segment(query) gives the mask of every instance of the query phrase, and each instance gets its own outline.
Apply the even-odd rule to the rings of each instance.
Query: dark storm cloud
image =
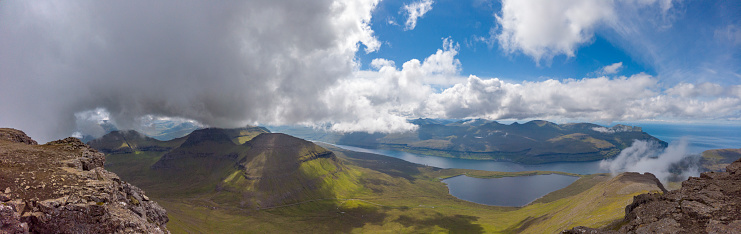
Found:
[[[27,131],[31,136],[49,140],[69,135],[74,130],[75,113],[100,107],[107,109],[115,121],[123,127],[133,124],[135,119],[144,115],[176,116],[194,119],[211,126],[234,127],[257,121],[277,123],[326,119],[326,107],[316,99],[325,87],[350,74],[354,68],[353,59],[359,43],[364,43],[370,52],[379,46],[366,23],[377,1],[354,2],[314,1],[268,1],[189,2],[183,1],[0,1],[0,98],[0,123]]]

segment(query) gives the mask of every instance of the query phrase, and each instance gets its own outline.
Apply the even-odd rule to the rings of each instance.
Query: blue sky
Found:
[[[18,128],[43,141],[81,133],[102,133],[99,122],[107,119],[122,129],[137,129],[155,119],[176,119],[206,126],[230,128],[251,125],[299,124],[325,127],[338,131],[396,132],[416,129],[409,119],[424,118],[466,119],[475,118],[503,121],[549,120],[557,122],[593,122],[607,124],[622,122],[651,122],[741,124],[741,5],[739,1],[616,0],[421,0],[405,1],[383,0],[262,0],[215,2],[163,0],[154,2],[139,0],[114,2],[108,1],[10,0],[0,2],[0,101],[1,116],[0,126]]]
[[[404,24],[409,15],[402,7],[419,1],[382,1],[373,13],[371,27],[383,45],[376,53],[357,52],[363,69],[369,69],[371,59],[382,58],[392,60],[399,64],[415,58],[423,58],[439,48],[442,38],[449,38],[461,45],[457,58],[461,61],[461,75],[473,74],[482,77],[495,77],[514,81],[592,77],[599,76],[595,71],[612,64],[622,62],[622,67],[616,75],[628,75],[642,72],[654,76],[660,76],[667,85],[679,82],[718,82],[722,84],[739,84],[741,80],[741,55],[738,44],[741,19],[741,3],[732,1],[673,1],[671,8],[663,13],[659,2],[644,7],[639,13],[646,18],[621,19],[640,26],[634,28],[642,37],[632,38],[620,34],[608,25],[597,23],[586,42],[577,44],[574,57],[559,54],[550,59],[544,59],[537,63],[534,58],[520,52],[506,53],[496,41],[488,43],[477,38],[490,39],[490,32],[501,33],[501,29],[496,21],[495,15],[502,14],[502,3],[498,1],[475,0],[471,1],[437,0],[432,2],[432,9],[419,18],[414,29],[407,29]],[[651,51],[643,49],[646,47],[655,48]],[[731,35],[718,35],[724,31]]]

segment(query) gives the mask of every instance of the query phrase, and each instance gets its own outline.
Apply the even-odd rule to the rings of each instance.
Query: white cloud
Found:
[[[573,57],[578,46],[587,43],[592,39],[594,28],[603,21],[610,21],[615,19],[615,13],[613,9],[613,1],[575,0],[502,0],[502,11],[495,16],[502,32],[495,36],[503,50],[509,53],[519,51],[531,57],[538,63],[542,59],[549,61],[556,55],[562,54]]]
[[[415,128],[405,121],[410,118],[466,118],[505,119],[574,119],[606,122],[654,119],[735,119],[741,117],[741,86],[723,87],[714,83],[691,84],[681,84],[665,89],[656,77],[641,73],[630,76],[587,78],[514,83],[494,78],[488,79],[471,76],[464,78],[460,76],[460,63],[455,57],[460,46],[445,38],[443,48],[422,61],[415,59],[405,62],[400,69],[390,60],[376,59],[371,64],[375,71],[358,71],[350,78],[341,81],[326,92],[324,102],[335,115],[336,119],[328,119],[324,122],[334,123],[332,130],[344,131],[366,130],[374,132],[405,131]],[[435,85],[446,87],[440,91],[433,89]]]
[[[688,143],[686,139],[682,139],[678,142],[673,142],[667,148],[663,149],[655,142],[642,141],[638,140],[634,141],[631,146],[621,151],[619,155],[613,159],[607,160],[603,160],[600,164],[600,168],[607,169],[612,173],[617,174],[625,171],[642,173],[649,172],[653,174],[665,184],[669,178],[675,176],[669,171],[674,167],[681,164],[687,164],[685,169],[679,177],[683,180],[690,176],[695,176],[699,175],[698,168],[696,164],[696,156],[688,154],[687,149]]]
[[[601,28],[615,30],[622,40],[632,41],[647,40],[641,37],[641,33],[647,30],[657,31],[671,26],[673,14],[670,10],[673,6],[673,0],[524,0],[502,0],[502,10],[495,14],[498,32],[493,34],[490,40],[498,42],[501,48],[508,53],[520,52],[533,58],[536,64],[543,60],[549,63],[554,56],[563,55],[574,57],[578,48],[591,42],[595,32]],[[652,57],[655,49],[649,46],[642,48],[640,52]],[[644,26],[648,22],[657,24],[648,29]]]
[[[425,15],[429,11],[432,9],[433,0],[420,0],[422,1],[417,1],[410,4],[405,4],[402,8],[407,15],[407,20],[405,24],[405,30],[413,30],[416,26],[417,20]]]
[[[443,48],[437,51],[422,61],[415,59],[405,62],[399,70],[392,61],[381,59],[375,59],[371,64],[377,71],[358,71],[354,77],[342,80],[325,92],[324,102],[335,115],[332,119],[327,119],[326,122],[332,123],[332,130],[341,131],[356,131],[363,130],[373,132],[386,132],[403,131],[415,129],[415,125],[408,123],[406,119],[417,116],[418,105],[434,93],[431,85],[445,83],[455,80],[460,69],[460,62],[455,57],[460,46],[449,39],[443,39]]]
[[[741,85],[727,86],[725,87],[718,84],[710,83],[704,82],[706,83],[695,84],[685,83],[681,83],[667,90],[666,93],[671,95],[675,95],[688,98],[705,97],[713,97],[723,95],[733,95],[735,89],[738,89]]]
[[[539,82],[510,83],[497,79],[482,79],[475,76],[469,77],[467,83],[462,83],[430,96],[421,106],[425,116],[432,116],[440,118],[476,118],[499,119],[556,118],[579,119],[610,122],[620,120],[636,120],[662,118],[695,119],[724,119],[741,117],[741,98],[735,93],[740,88],[732,87],[722,92],[710,91],[716,84],[689,86],[681,84],[662,92],[657,78],[644,74],[638,74],[628,77],[618,77],[610,80],[606,77],[558,80],[550,80]],[[686,93],[705,93],[701,99]],[[682,92],[674,91],[681,88]]]
[[[622,68],[623,64],[622,62],[617,62],[619,63],[614,63],[610,65],[604,67],[600,69],[597,73],[605,75],[609,75],[618,73]]]
[[[266,0],[222,2],[178,1],[0,1],[0,99],[13,101],[0,101],[0,125],[19,128],[41,142],[68,136],[74,131],[75,113],[100,107],[110,111],[111,119],[125,129],[133,128],[137,118],[145,115],[174,116],[196,120],[209,126],[236,127],[256,122],[281,124],[322,119],[332,115],[319,100],[323,89],[357,70],[355,55],[364,46],[365,52],[377,51],[381,45],[370,28],[371,13],[380,0],[321,0],[315,1],[293,0],[280,1]]]

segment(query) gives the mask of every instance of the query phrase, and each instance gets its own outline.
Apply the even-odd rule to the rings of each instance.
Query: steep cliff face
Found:
[[[165,225],[168,221],[166,211],[155,202],[150,200],[142,190],[121,180],[117,175],[103,169],[104,155],[75,138],[69,138],[39,145],[22,132],[14,129],[0,129],[0,203],[0,233],[36,232],[43,233],[102,233],[125,232],[168,233]]]
[[[736,233],[741,232],[741,158],[728,166],[725,172],[710,172],[702,173],[700,177],[692,177],[682,183],[681,189],[672,191],[662,194],[642,194],[635,197],[633,202],[626,207],[625,223],[618,231],[612,230],[601,230],[579,227],[566,231],[572,233]]]

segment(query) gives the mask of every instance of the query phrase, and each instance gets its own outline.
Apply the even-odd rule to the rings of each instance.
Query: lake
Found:
[[[393,150],[373,149],[369,149],[351,146],[341,145],[334,145],[341,148],[353,151],[378,154],[398,158],[410,162],[418,164],[442,168],[456,168],[480,170],[509,172],[528,171],[558,171],[579,174],[587,174],[604,173],[608,171],[599,167],[600,161],[584,162],[575,162],[553,163],[531,165],[527,164],[521,164],[509,162],[503,162],[483,160],[477,160],[454,158],[450,158],[417,154]]]
[[[541,175],[514,177],[493,178],[489,179],[475,178],[463,175],[441,180],[448,185],[450,194],[460,199],[481,204],[500,206],[514,206],[519,207],[524,206],[537,199],[553,191],[566,187],[578,179],[578,177],[554,174],[548,175]]]

